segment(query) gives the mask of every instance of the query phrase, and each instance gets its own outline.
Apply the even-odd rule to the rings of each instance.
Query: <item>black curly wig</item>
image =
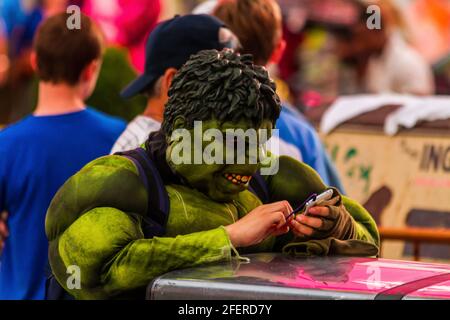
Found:
[[[252,55],[240,55],[229,49],[225,49],[220,52],[216,50],[205,50],[191,56],[189,60],[180,68],[174,78],[168,94],[169,99],[165,107],[164,119],[162,125],[162,131],[167,137],[172,133],[174,122],[180,116],[184,118],[187,130],[193,128],[194,121],[202,121],[216,119],[221,122],[230,121],[236,122],[243,118],[250,120],[255,127],[259,127],[263,120],[270,120],[274,125],[281,111],[280,100],[276,92],[275,84],[270,78],[265,68],[253,64]]]

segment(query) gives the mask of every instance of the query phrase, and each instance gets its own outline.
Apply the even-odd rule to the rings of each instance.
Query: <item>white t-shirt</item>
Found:
[[[111,154],[135,149],[142,145],[147,139],[150,133],[159,130],[161,126],[161,123],[149,117],[139,115],[129,123],[126,129],[120,136],[114,145],[111,151]]]

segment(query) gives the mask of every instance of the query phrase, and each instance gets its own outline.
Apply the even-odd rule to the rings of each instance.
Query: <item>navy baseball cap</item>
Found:
[[[195,54],[202,50],[213,49],[221,50],[225,48],[237,49],[238,41],[231,31],[228,31],[224,23],[215,17],[203,14],[197,15],[191,14],[183,16],[178,15],[171,19],[159,23],[151,33],[147,41],[146,48],[146,56],[145,69],[144,73],[127,86],[121,93],[122,98],[130,98],[142,92],[157,79],[164,74],[165,70],[169,68],[174,68],[178,69],[189,59],[191,55]]]

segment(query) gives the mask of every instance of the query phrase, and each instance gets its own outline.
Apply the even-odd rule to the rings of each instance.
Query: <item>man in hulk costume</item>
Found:
[[[235,254],[278,251],[301,255],[343,254],[372,256],[378,254],[379,235],[375,224],[369,213],[356,202],[334,191],[334,198],[324,205],[310,209],[308,214],[286,219],[290,212],[311,194],[324,192],[327,188],[313,169],[286,156],[279,157],[279,171],[264,177],[270,199],[269,203],[263,204],[256,194],[248,190],[249,182],[265,160],[259,156],[256,163],[233,164],[179,163],[175,155],[184,141],[175,132],[186,128],[194,138],[194,121],[202,121],[202,130],[217,129],[225,134],[227,129],[265,129],[271,131],[280,112],[280,102],[273,83],[264,68],[254,65],[250,55],[239,55],[229,50],[206,50],[192,56],[173,78],[161,131],[151,134],[144,147],[148,156],[157,167],[169,199],[168,219],[162,236],[146,236],[143,227],[149,208],[149,195],[136,166],[129,158],[119,155],[102,157],[88,164],[61,187],[50,205],[46,220],[46,231],[49,242],[49,261],[54,275],[63,288],[77,299],[101,299],[142,297],[143,290],[153,278],[175,269],[197,266],[206,263],[231,260]],[[67,268],[74,265],[80,267],[81,289],[67,288]],[[201,145],[192,143],[192,156],[197,148],[204,148],[210,141],[202,141]],[[229,144],[222,144],[225,154],[227,148],[237,148]],[[258,141],[257,148],[262,148],[262,141]]]

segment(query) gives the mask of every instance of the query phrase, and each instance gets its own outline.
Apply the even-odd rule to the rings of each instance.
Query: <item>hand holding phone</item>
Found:
[[[315,206],[319,206],[324,202],[329,200],[332,198],[334,191],[331,189],[329,189],[324,192],[306,202],[305,207],[302,214],[307,215],[309,209]]]
[[[331,199],[334,193],[333,189],[329,189],[324,192],[318,195],[314,193],[314,194],[311,195],[298,207],[286,217],[287,224],[289,223],[290,219],[294,216],[299,213],[306,215],[309,209]]]

